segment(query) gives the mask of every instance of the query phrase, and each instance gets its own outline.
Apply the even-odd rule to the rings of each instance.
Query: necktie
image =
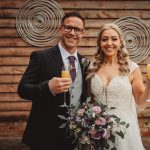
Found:
[[[75,80],[76,74],[75,61],[76,58],[74,56],[70,56],[68,57],[69,61],[71,68],[70,66],[71,70],[70,68],[70,74],[73,81]]]

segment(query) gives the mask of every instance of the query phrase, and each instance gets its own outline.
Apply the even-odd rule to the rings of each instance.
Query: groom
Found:
[[[40,51],[36,51],[31,54],[30,61],[28,66],[19,84],[18,89],[18,94],[23,98],[32,101],[32,106],[30,114],[28,119],[27,124],[23,137],[22,141],[30,147],[30,150],[52,150],[50,149],[59,150],[73,150],[72,140],[66,138],[65,129],[58,128],[62,124],[62,120],[57,115],[66,115],[67,109],[60,106],[64,103],[64,92],[66,92],[68,104],[78,105],[85,100],[85,90],[86,92],[84,69],[82,63],[83,56],[82,56],[77,52],[77,48],[78,44],[81,40],[85,31],[84,29],[85,25],[84,20],[80,14],[76,12],[68,12],[62,19],[60,29],[61,39],[58,45],[48,49]],[[74,60],[73,61],[75,72],[74,76],[72,80],[68,78],[61,78],[61,71],[64,63],[71,63],[68,56],[73,56]],[[53,143],[57,143],[56,145]]]

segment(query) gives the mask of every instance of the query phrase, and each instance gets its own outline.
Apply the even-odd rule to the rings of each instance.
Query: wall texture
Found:
[[[15,21],[17,12],[20,7],[26,0],[6,0],[4,1],[0,1],[0,136],[21,136],[25,127],[28,116],[31,106],[31,102],[26,100],[22,100],[17,94],[17,86],[22,75],[28,64],[29,60],[30,53],[35,50],[42,49],[45,47],[36,47],[29,44],[22,39],[18,34],[16,29],[16,25]],[[150,0],[117,0],[88,0],[56,0],[65,12],[74,10],[78,11],[82,14],[85,19],[86,23],[86,32],[84,37],[82,41],[79,46],[79,51],[81,54],[91,58],[96,51],[96,40],[97,34],[101,25],[110,22],[112,22],[121,17],[128,16],[133,16],[141,18],[146,23],[150,26]],[[150,107],[149,107],[143,111],[139,114],[139,121],[141,132],[143,136],[150,136]],[[150,61],[150,55],[148,58],[139,64],[143,75],[143,79],[145,79],[146,69],[146,63]]]

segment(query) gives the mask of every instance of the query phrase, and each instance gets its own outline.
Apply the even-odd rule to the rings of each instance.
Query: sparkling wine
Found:
[[[149,80],[150,78],[150,64],[147,64],[147,73]]]
[[[68,64],[64,64],[64,65],[61,72],[61,77],[64,78],[71,78],[69,69],[69,65]],[[66,101],[66,93],[64,93],[64,102],[61,106],[60,104],[60,107],[68,107]]]
[[[70,74],[69,70],[62,70],[61,75],[62,78],[70,78]]]

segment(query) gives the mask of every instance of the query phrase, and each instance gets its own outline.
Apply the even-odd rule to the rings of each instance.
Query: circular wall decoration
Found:
[[[123,17],[115,21],[114,23],[118,25],[121,29],[124,35],[124,36],[126,43],[126,47],[129,53],[129,55],[130,59],[137,63],[138,63],[144,60],[150,53],[150,30],[148,26],[144,23],[144,21],[136,17],[128,16],[127,17]]]
[[[16,26],[18,34],[27,42],[31,44],[32,45],[41,47],[48,46],[52,46],[59,42],[60,37],[59,30],[59,26],[61,22],[62,16],[63,18],[64,13],[62,9],[55,1],[51,0],[28,0],[22,5],[17,14],[16,21]]]

